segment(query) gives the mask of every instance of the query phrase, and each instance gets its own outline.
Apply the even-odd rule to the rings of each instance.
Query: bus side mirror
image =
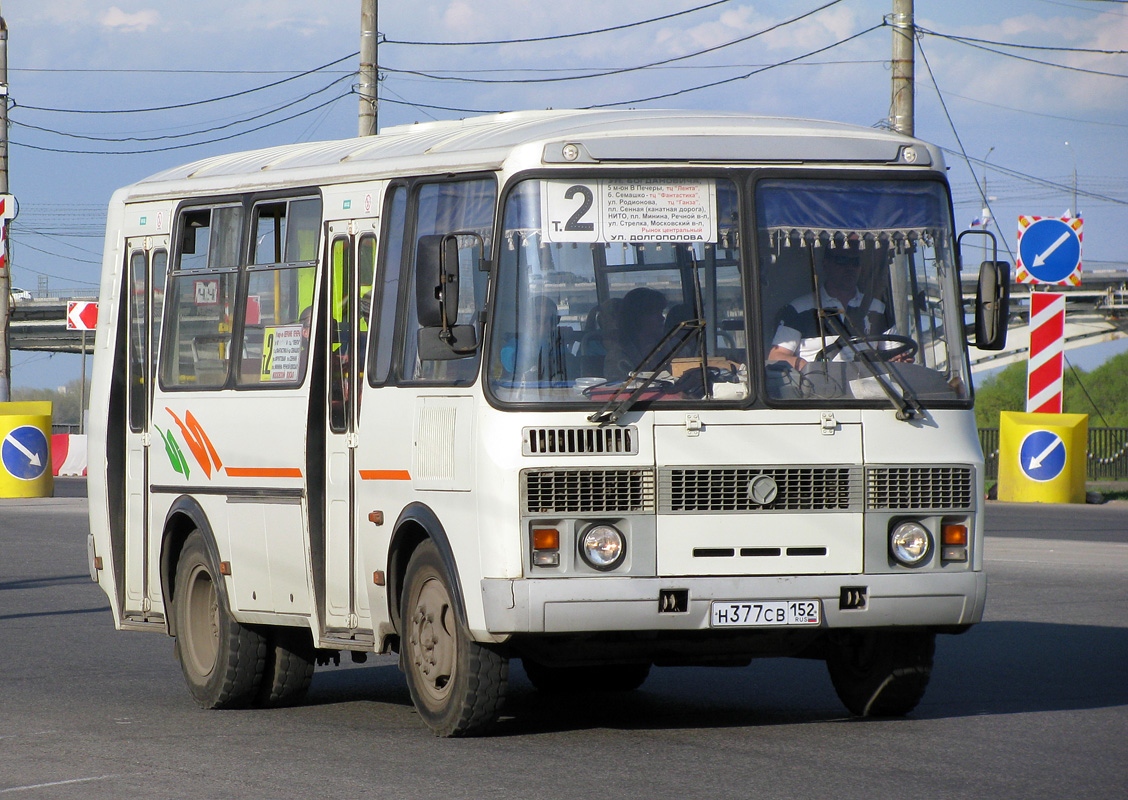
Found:
[[[980,268],[976,297],[974,346],[983,350],[1000,350],[1005,347],[1009,314],[1010,264],[1005,261],[983,261]]]
[[[459,288],[458,251],[457,236],[436,234],[421,236],[417,244],[416,261],[416,298],[418,322],[423,327],[444,327],[454,323],[457,315]]]
[[[476,234],[450,233],[423,236],[419,238],[416,253],[416,306],[419,325],[418,338],[419,356],[421,360],[445,360],[463,358],[475,352],[477,347],[475,326],[469,325],[457,325],[459,298],[459,236]]]

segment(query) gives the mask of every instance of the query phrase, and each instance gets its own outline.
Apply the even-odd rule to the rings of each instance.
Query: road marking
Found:
[[[66,785],[97,781],[120,777],[116,775],[103,775],[101,776],[66,780],[0,789],[0,794],[21,791],[38,789]]]

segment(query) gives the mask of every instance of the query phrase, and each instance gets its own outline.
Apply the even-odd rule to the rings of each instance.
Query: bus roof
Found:
[[[422,171],[498,169],[520,148],[536,159],[531,163],[671,162],[796,162],[814,161],[894,163],[900,160],[921,166],[936,165],[941,157],[935,148],[897,133],[836,122],[755,116],[737,113],[660,110],[547,110],[511,112],[452,121],[429,122],[385,128],[378,136],[286,145],[207,158],[160,172],[129,187],[130,199],[304,182],[329,183]],[[568,142],[578,145],[578,155],[567,159],[561,151]],[[910,158],[903,158],[904,147],[918,144]]]

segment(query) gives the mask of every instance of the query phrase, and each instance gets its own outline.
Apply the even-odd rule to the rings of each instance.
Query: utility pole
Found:
[[[8,250],[8,220],[0,215],[0,402],[9,402],[11,398],[10,383],[9,314],[11,304]],[[9,190],[8,169],[8,101],[7,48],[8,33],[6,24],[0,15],[0,195],[7,195]],[[11,213],[13,209],[8,209],[6,213]]]
[[[891,16],[892,36],[892,83],[891,126],[893,130],[909,136],[914,136],[914,69],[915,33],[913,0],[893,0],[893,12]]]
[[[377,134],[377,83],[378,79],[377,60],[377,33],[378,0],[361,0],[361,29],[360,62],[358,88],[359,98],[359,136],[371,136]]]

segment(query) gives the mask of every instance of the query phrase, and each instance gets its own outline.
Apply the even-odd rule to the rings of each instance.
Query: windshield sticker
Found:
[[[542,224],[545,240],[551,242],[717,242],[716,182],[709,180],[673,180],[659,179],[576,181],[544,181],[542,195]]]

